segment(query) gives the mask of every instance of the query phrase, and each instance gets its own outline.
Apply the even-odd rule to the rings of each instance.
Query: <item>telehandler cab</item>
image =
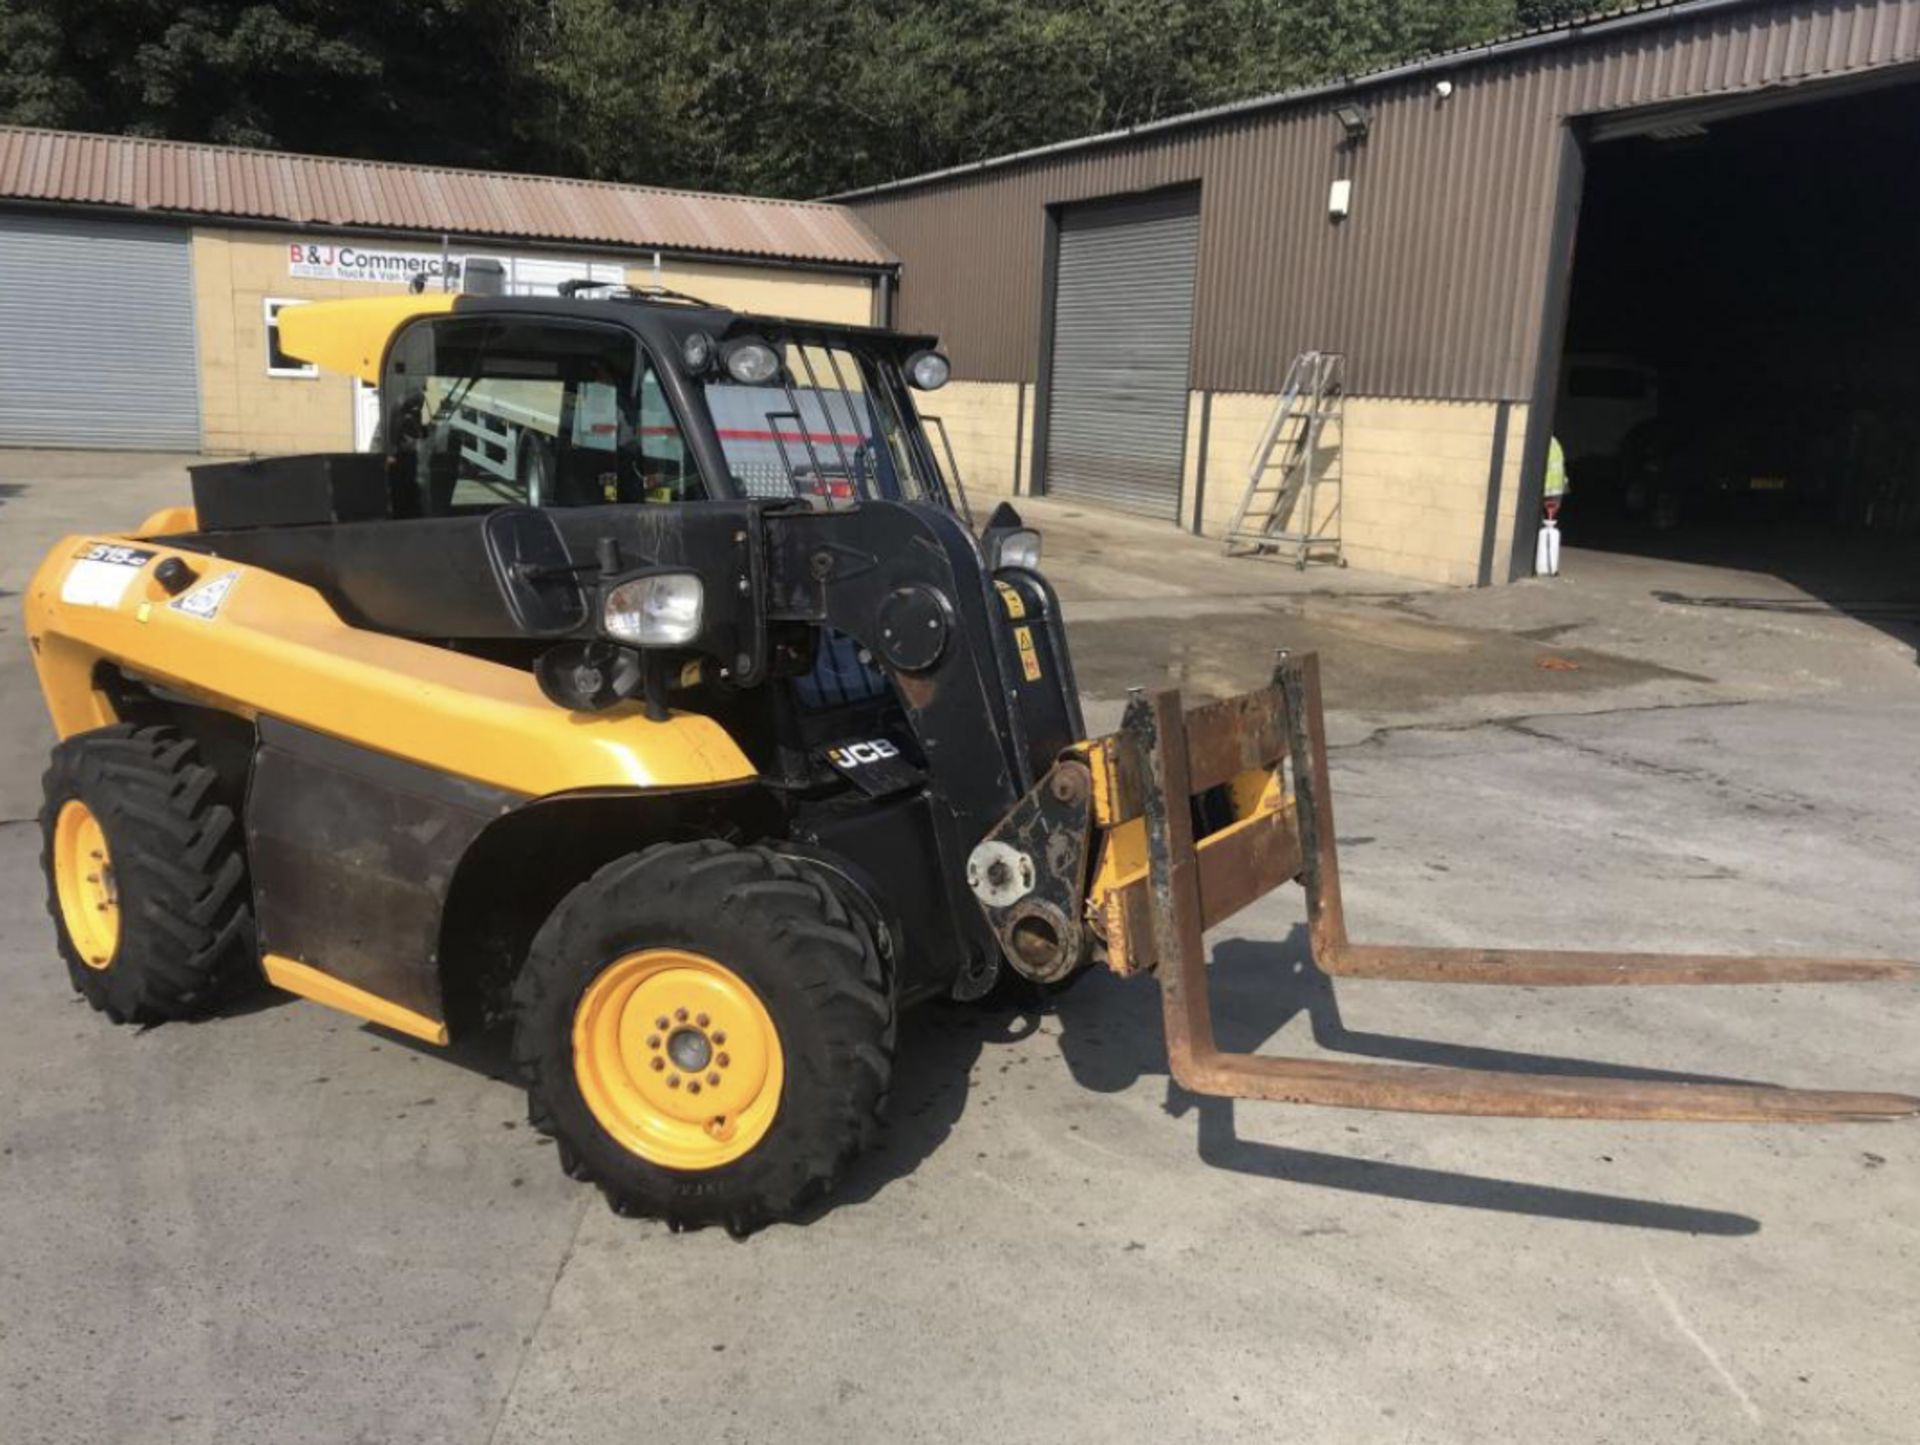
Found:
[[[931,997],[981,998],[1005,970],[1055,985],[1095,962],[1160,982],[1172,1077],[1192,1092],[1339,1106],[1496,1115],[1803,1121],[1902,1117],[1918,1107],[1906,1096],[1597,1078],[1549,1078],[1221,1053],[1209,1022],[1201,933],[1285,881],[1305,885],[1315,962],[1330,975],[1509,984],[1755,983],[1911,977],[1910,965],[1870,960],[1793,960],[1374,947],[1348,942],[1341,905],[1316,659],[1283,657],[1270,688],[1184,712],[1176,692],[1136,696],[1117,735],[1086,739],[1058,603],[1037,563],[1038,538],[1003,506],[977,537],[958,513],[913,401],[948,371],[931,338],[733,313],[674,295],[616,292],[545,299],[423,295],[289,307],[279,318],[284,350],[380,386],[379,450],[199,466],[192,501],[131,530],[62,540],[29,584],[30,645],[57,731],[42,818],[50,911],[74,988],[115,1022],[146,1023],[204,1013],[261,976],[277,986],[434,1044],[506,1016],[534,1122],[619,1211],[746,1232],[826,1196],[884,1108],[901,1008]]]

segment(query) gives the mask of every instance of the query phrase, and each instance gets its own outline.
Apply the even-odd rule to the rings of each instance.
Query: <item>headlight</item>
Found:
[[[711,366],[714,352],[714,343],[712,337],[703,332],[695,332],[688,335],[682,342],[683,361],[687,372],[696,376],[704,374]]]
[[[748,339],[732,343],[724,349],[724,358],[727,371],[737,383],[749,385],[761,385],[774,381],[780,373],[780,361],[777,353],[765,342],[755,339]]]
[[[633,578],[615,585],[605,591],[602,607],[602,628],[608,636],[641,646],[654,647],[684,645],[699,634],[703,608],[703,589],[699,576],[682,573],[662,573]]]
[[[946,384],[950,376],[950,363],[945,356],[935,351],[921,351],[912,355],[907,362],[907,377],[915,388],[926,391],[938,390]]]
[[[1042,549],[1041,533],[1030,529],[1011,529],[998,535],[991,562],[994,569],[1009,567],[1036,571],[1040,564]]]

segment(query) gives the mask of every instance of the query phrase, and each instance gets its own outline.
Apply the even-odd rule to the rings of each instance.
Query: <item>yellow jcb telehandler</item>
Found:
[[[284,350],[380,386],[376,451],[202,465],[192,500],[129,531],[66,538],[27,589],[29,642],[58,733],[42,813],[50,909],[73,987],[116,1022],[147,1023],[205,1012],[258,979],[434,1044],[507,1017],[533,1120],[619,1210],[746,1232],[827,1195],[884,1108],[902,1008],[936,996],[979,999],[1005,971],[1053,985],[1096,963],[1158,980],[1173,1078],[1194,1092],[1366,1109],[1632,1119],[1825,1121],[1911,1115],[1912,1097],[1710,1084],[1536,1077],[1221,1053],[1208,1018],[1202,931],[1289,880],[1305,885],[1315,962],[1329,974],[1453,982],[1619,985],[1909,977],[1900,963],[1368,947],[1346,938],[1314,657],[1284,658],[1269,688],[1186,712],[1173,692],[1135,699],[1118,734],[1087,740],[1056,596],[1037,565],[1039,538],[1004,506],[975,534],[927,439],[913,396],[947,379],[932,337],[739,314],[678,296],[615,292],[539,298],[424,295],[290,307],[279,318]]]

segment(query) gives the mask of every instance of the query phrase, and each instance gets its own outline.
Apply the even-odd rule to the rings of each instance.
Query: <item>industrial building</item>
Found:
[[[0,446],[134,448],[222,453],[350,449],[371,441],[376,411],[372,389],[343,376],[324,376],[277,349],[274,317],[286,307],[317,299],[370,295],[455,282],[468,259],[498,259],[513,294],[546,294],[570,277],[659,284],[742,309],[869,324],[894,260],[845,208],[548,178],[396,165],[133,138],[0,127]]]
[[[1352,564],[1445,583],[1482,585],[1531,574],[1550,436],[1558,436],[1573,482],[1564,517],[1571,540],[1736,562],[1833,546],[1911,547],[1920,516],[1920,293],[1920,0],[1691,0],[1624,11],[1331,84],[984,161],[840,196],[901,261],[896,323],[942,335],[957,377],[938,404],[974,492],[1050,494],[1146,514],[1212,536],[1228,524],[1289,361],[1309,350],[1341,354],[1346,385],[1320,505]]]

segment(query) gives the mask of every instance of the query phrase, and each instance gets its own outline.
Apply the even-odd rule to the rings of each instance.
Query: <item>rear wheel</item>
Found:
[[[259,976],[240,830],[232,810],[217,797],[217,774],[198,760],[194,744],[168,729],[115,726],[70,738],[55,748],[45,779],[41,820],[48,905],[73,987],[114,1022],[144,1024],[205,1014]]]
[[[598,1184],[617,1212],[660,1217],[678,1229],[720,1223],[739,1235],[791,1215],[828,1193],[876,1127],[890,1081],[895,1009],[872,934],[824,874],[804,862],[764,849],[709,842],[661,845],[607,866],[566,898],[538,934],[516,986],[515,1056],[529,1090],[529,1119],[556,1140],[567,1172]]]
[[[552,464],[551,454],[545,441],[537,435],[527,434],[522,436],[518,446],[516,460],[516,474],[526,504],[530,506],[550,505],[553,501]]]

